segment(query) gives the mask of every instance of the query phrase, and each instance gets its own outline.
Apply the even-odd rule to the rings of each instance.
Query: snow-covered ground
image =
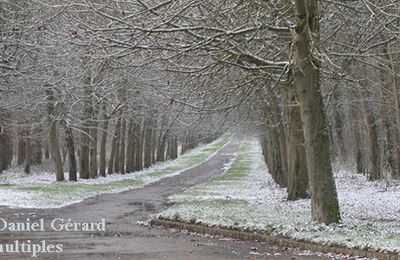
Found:
[[[188,152],[184,155],[175,160],[158,163],[145,170],[126,174],[113,174],[106,177],[99,177],[95,179],[79,179],[79,182],[56,182],[54,173],[37,171],[29,175],[24,174],[22,169],[18,168],[14,168],[6,171],[0,175],[0,197],[2,198],[0,205],[12,207],[49,208],[61,207],[82,201],[83,200],[101,193],[114,193],[143,186],[160,180],[160,179],[177,175],[197,165],[210,158],[229,142],[230,137],[224,136],[209,144],[202,145]]]
[[[310,216],[310,200],[286,201],[286,190],[277,186],[268,172],[261,154],[261,148],[256,140],[250,140],[242,143],[237,156],[223,176],[215,178],[211,181],[170,197],[171,202],[176,202],[168,209],[159,215],[164,218],[201,223],[213,226],[236,227],[248,230],[259,230],[266,231],[272,234],[297,239],[303,241],[311,241],[323,244],[340,245],[361,248],[371,248],[377,250],[400,251],[400,183],[393,181],[389,187],[386,182],[368,182],[365,177],[348,171],[336,171],[336,181],[342,217],[342,223],[328,226],[313,223]]]

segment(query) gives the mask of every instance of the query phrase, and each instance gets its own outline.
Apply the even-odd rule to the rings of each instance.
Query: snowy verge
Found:
[[[46,172],[34,172],[30,175],[23,174],[21,170],[15,169],[9,170],[0,175],[0,196],[2,199],[0,205],[12,207],[43,208],[57,208],[80,202],[90,197],[103,193],[115,193],[135,188],[142,187],[148,184],[156,182],[164,178],[178,175],[185,171],[198,165],[214,156],[222,148],[229,143],[230,137],[224,136],[209,144],[202,145],[188,152],[177,159],[156,164],[149,168],[142,171],[124,174],[113,174],[106,177],[99,177],[95,179],[79,179],[79,182],[54,182],[54,173]]]
[[[336,181],[343,220],[341,223],[328,226],[313,223],[310,216],[310,200],[287,201],[286,190],[277,186],[268,171],[261,155],[261,148],[256,140],[250,140],[242,143],[237,157],[225,174],[208,182],[194,187],[182,193],[171,196],[170,201],[174,203],[170,208],[158,215],[165,219],[186,221],[193,223],[202,223],[207,225],[267,232],[269,234],[327,245],[339,245],[351,248],[368,249],[383,251],[400,252],[400,185],[393,185],[389,188],[383,189],[380,183],[369,182],[362,176],[348,172],[341,171],[336,173]]]

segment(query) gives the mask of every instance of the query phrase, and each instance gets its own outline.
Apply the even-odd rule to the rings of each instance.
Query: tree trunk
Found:
[[[182,138],[181,145],[181,155],[184,155],[186,151],[186,146],[188,135],[188,134],[186,131]],[[158,147],[158,144],[157,145]]]
[[[271,135],[270,129],[266,129],[265,133],[264,134],[264,146],[263,144],[264,150],[264,155],[268,170],[275,182],[277,182],[277,180],[276,161],[274,158],[273,144],[272,143],[273,138]]]
[[[113,162],[114,167],[113,172],[115,173],[119,173],[120,169],[120,151],[121,133],[121,126],[122,122],[120,117],[117,122],[116,129],[116,137],[115,135],[116,140],[115,144],[114,163]]]
[[[134,124],[132,120],[130,120],[128,124],[127,137],[126,159],[126,172],[129,173],[134,171],[134,154],[133,156],[134,150]]]
[[[42,131],[41,127],[33,127],[32,132],[32,153],[31,164],[34,165],[40,165],[42,162],[43,153],[42,152],[42,144],[41,139],[42,135]]]
[[[166,157],[166,160],[170,160],[171,159],[172,147],[172,142],[171,137],[170,135],[167,139]]]
[[[156,158],[157,142],[157,137],[156,130],[153,129],[152,131],[151,144],[151,164],[153,164],[156,162]]]
[[[55,115],[54,114],[54,102],[55,102],[52,90],[47,88],[46,92],[48,105],[47,103],[47,109],[49,120],[49,129],[50,127],[49,136],[50,150],[54,164],[55,168],[56,178],[57,181],[64,181],[64,175],[61,156],[59,148],[59,145],[57,133],[57,126],[55,121],[54,120]]]
[[[132,160],[132,171],[136,171],[137,167],[136,166],[137,155],[139,143],[140,138],[138,130],[138,128],[141,128],[135,123],[133,123],[132,136],[132,156],[131,154]]]
[[[44,157],[46,160],[50,159],[50,153],[49,146],[47,142],[47,140],[45,145],[44,152]]]
[[[90,140],[88,135],[89,133],[88,129],[86,127],[81,129],[80,142],[81,143],[80,150],[80,158],[79,156],[80,164],[80,178],[85,179],[89,179],[89,150]]]
[[[42,152],[42,146],[40,140],[37,139],[39,138],[35,138],[33,141],[32,148],[32,164],[35,165],[40,165],[42,162],[43,153]]]
[[[287,112],[287,149],[288,171],[288,200],[304,199],[308,197],[307,191],[308,187],[308,176],[306,158],[306,152],[304,140],[303,124],[301,120],[301,113],[295,90],[289,90],[286,96],[288,100],[287,105],[288,105]]]
[[[271,135],[275,136],[271,140],[275,163],[276,179],[277,183],[282,187],[287,187],[287,183],[288,177],[287,178],[288,169],[287,152],[286,135],[284,125],[284,119],[282,115],[283,114],[275,93],[272,93],[269,98],[270,102],[270,106],[267,107],[270,109],[270,114],[268,118],[268,122],[271,126]]]
[[[121,174],[125,174],[125,165],[126,157],[125,153],[126,145],[125,138],[126,140],[126,120],[124,119],[122,119],[121,132],[120,144],[119,161],[119,171]]]
[[[3,134],[4,133],[0,132],[0,173],[2,173],[7,167],[4,162],[5,162],[5,152],[4,152],[6,144],[5,146],[5,144]],[[0,125],[0,131],[3,131],[2,127]]]
[[[386,78],[388,79],[387,86],[388,84],[387,90],[390,96],[390,107],[394,109],[394,113],[391,117],[393,121],[393,126],[391,127],[390,132],[392,142],[389,142],[393,160],[393,164],[395,164],[394,171],[392,174],[395,177],[400,177],[400,95],[400,78],[398,73],[400,68],[399,64],[394,56],[393,52],[393,48],[390,43],[387,43],[383,50],[385,54],[385,61],[389,67],[390,71],[386,72]],[[383,40],[386,41],[387,40],[384,36]]]
[[[32,160],[32,154],[31,139],[30,132],[31,131],[27,130],[25,132],[26,137],[25,138],[25,149],[26,153],[24,157],[25,157],[24,164],[24,171],[26,174],[30,174],[30,168]]]
[[[357,117],[357,113],[353,107],[351,110],[352,132],[353,146],[354,159],[355,159],[357,173],[364,174],[365,174],[365,170],[363,154],[362,150],[361,137],[361,131],[360,127],[359,118]]]
[[[111,174],[115,172],[114,169],[115,154],[117,149],[118,149],[117,145],[119,136],[119,131],[118,133],[120,126],[120,119],[118,119],[117,122],[114,132],[114,136],[112,142],[110,156],[108,166],[108,174]]]
[[[144,132],[145,132],[144,141],[144,168],[149,168],[152,164],[152,154],[151,156],[152,148],[152,130],[149,125],[150,124],[145,124],[147,125]]]
[[[178,157],[178,144],[177,137],[175,134],[172,138],[171,147],[171,159],[177,159]]]
[[[293,41],[294,47],[295,71],[294,76],[296,88],[299,96],[302,117],[304,124],[304,132],[307,156],[307,164],[311,191],[312,217],[315,222],[328,224],[340,221],[340,213],[335,183],[332,172],[330,156],[330,147],[323,101],[320,88],[320,62],[316,56],[319,42],[319,25],[318,0],[295,0],[295,4],[297,20]]]
[[[120,138],[118,138],[116,144],[115,152],[114,157],[114,168],[113,172],[115,173],[119,173],[120,169]]]
[[[367,131],[368,157],[369,166],[368,173],[368,177],[370,181],[380,179],[382,175],[381,172],[379,160],[379,152],[378,135],[378,131],[376,121],[374,116],[373,111],[369,111],[364,99],[363,104],[363,109],[365,122],[365,126]]]
[[[287,151],[286,137],[282,123],[281,121],[277,127],[277,132],[279,144],[279,150],[281,165],[281,175],[280,180],[282,188],[283,187],[287,187],[288,175],[287,176],[288,170]]]
[[[285,173],[283,171],[283,166],[284,162],[282,160],[282,155],[280,139],[279,135],[281,134],[278,131],[280,130],[275,127],[269,129],[269,149],[271,153],[271,169],[271,173],[274,178],[275,182],[281,187],[285,187],[287,178]]]
[[[119,172],[119,146],[121,130],[121,118],[122,114],[120,114],[115,127],[114,135],[112,143],[112,148],[109,163],[109,169],[108,173],[110,174]]]
[[[69,172],[69,180],[72,181],[77,181],[77,167],[76,162],[75,149],[74,138],[72,130],[69,126],[65,125],[65,139],[67,147],[68,154]]]
[[[8,131],[3,127],[1,121],[0,123],[0,173],[10,167],[13,159],[13,153],[12,140],[10,135]],[[1,115],[0,119],[8,117],[6,113],[0,111]]]
[[[135,127],[136,131],[135,138],[136,136],[135,146],[136,150],[135,148],[135,171],[141,171],[143,168],[143,140],[142,135],[143,137],[143,131],[142,131],[140,126],[136,126],[138,127]]]
[[[109,120],[108,115],[107,117],[105,106],[103,108],[103,128],[101,134],[100,149],[100,153],[99,164],[100,162],[99,171],[99,175],[105,177],[106,175],[106,147],[107,141],[108,121]]]
[[[26,132],[25,130],[21,130],[19,133],[18,144],[18,145],[17,164],[20,165],[24,164],[25,160],[26,152],[26,142],[25,138]]]
[[[57,134],[56,124],[55,122],[51,122],[50,129],[50,148],[53,160],[55,165],[56,179],[58,181],[64,181],[64,175],[61,156],[60,152]]]
[[[338,162],[342,163],[346,163],[348,158],[347,151],[345,146],[344,125],[344,110],[343,105],[339,102],[344,99],[340,86],[341,82],[339,78],[333,88],[333,92],[330,96],[329,106],[327,109],[328,118],[331,118],[329,126],[328,124],[329,130],[331,147],[331,159]],[[350,62],[346,62],[343,66],[343,71],[349,70]]]
[[[164,134],[160,133],[160,135],[158,139],[159,140],[158,144],[157,153],[157,162],[161,162],[165,161],[165,157],[166,141],[166,136],[165,138]]]
[[[90,178],[97,178],[98,176],[97,157],[97,124],[95,123],[93,123],[90,130],[90,160],[89,158],[90,166]]]

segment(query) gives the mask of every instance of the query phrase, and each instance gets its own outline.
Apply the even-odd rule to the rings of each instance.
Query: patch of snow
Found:
[[[125,174],[113,174],[106,177],[100,177],[93,179],[79,179],[79,182],[72,182],[68,181],[62,182],[56,182],[54,173],[44,171],[42,172],[33,172],[27,176],[24,172],[22,168],[16,167],[3,172],[0,176],[0,185],[4,185],[0,189],[0,196],[2,199],[0,205],[17,208],[21,207],[34,208],[60,208],[71,204],[78,203],[86,199],[102,193],[115,193],[137,188],[162,180],[162,179],[178,175],[185,171],[190,169],[208,160],[229,143],[229,140],[221,147],[211,154],[204,160],[198,163],[188,167],[184,167],[184,160],[189,157],[195,156],[201,153],[210,146],[223,142],[223,138],[229,138],[224,136],[208,144],[203,144],[189,151],[182,156],[176,159],[155,164],[149,168],[144,170]],[[23,191],[17,188],[33,185],[73,185],[77,183],[87,185],[97,185],[110,183],[125,180],[134,180],[143,181],[142,185],[131,187],[117,188],[107,191],[90,192],[81,194],[63,195],[56,197],[52,194],[47,194],[44,190],[43,192]],[[162,171],[174,167],[178,169],[173,172],[156,176],[151,174],[162,172]]]
[[[29,192],[18,191],[7,189],[4,190],[0,190],[0,195],[2,199],[1,202],[2,205],[13,205],[17,203],[23,207],[31,207],[31,205],[30,201],[32,201],[35,195]]]
[[[310,200],[306,199],[288,202],[286,189],[277,186],[268,172],[261,153],[261,147],[256,140],[246,141],[251,144],[251,150],[248,154],[247,159],[252,161],[252,166],[245,177],[238,180],[220,181],[213,181],[193,187],[185,192],[171,196],[170,200],[175,203],[168,209],[160,214],[166,218],[174,219],[178,218],[187,221],[194,221],[207,224],[212,226],[237,227],[248,230],[261,230],[277,235],[305,241],[311,241],[323,244],[338,244],[353,248],[370,248],[378,250],[400,251],[400,182],[391,181],[391,186],[387,187],[386,182],[368,182],[364,176],[347,171],[337,171],[335,177],[342,217],[342,223],[328,226],[313,223],[310,214]]]

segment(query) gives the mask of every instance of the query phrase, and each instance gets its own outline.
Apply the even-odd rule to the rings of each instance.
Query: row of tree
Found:
[[[115,54],[113,48],[103,48],[100,41],[94,37],[82,34],[76,27],[77,22],[83,23],[87,19],[96,18],[92,15],[85,17],[79,11],[79,6],[73,6],[70,10],[66,10],[66,2],[59,6],[52,2],[22,1],[15,3],[5,1],[1,3],[0,13],[1,21],[1,76],[2,86],[0,100],[1,111],[0,120],[0,171],[4,170],[15,164],[22,165],[26,173],[30,174],[32,165],[40,165],[43,159],[52,159],[57,182],[63,181],[65,169],[69,172],[68,180],[75,181],[79,178],[94,178],[108,174],[138,171],[149,167],[155,163],[178,157],[178,152],[183,153],[197,146],[199,142],[210,142],[220,135],[221,129],[213,128],[204,115],[192,114],[185,104],[175,102],[173,98],[186,95],[178,92],[170,83],[172,78],[158,68],[163,65],[154,59],[154,63],[147,62],[149,53],[135,53],[130,56]]]
[[[279,89],[273,89],[270,83],[260,102],[265,104],[263,113],[268,121],[264,128],[261,140],[265,159],[276,182],[283,187],[287,187],[289,200],[306,198],[311,194],[313,219],[318,222],[327,223],[337,222],[340,218],[339,207],[332,171],[331,162],[347,166],[353,166],[358,173],[366,175],[370,181],[400,177],[399,142],[400,129],[398,100],[400,96],[399,73],[399,63],[394,59],[400,55],[395,50],[399,48],[397,24],[400,20],[394,13],[400,9],[398,3],[383,1],[379,6],[374,3],[363,1],[355,1],[351,3],[322,4],[318,9],[318,1],[295,1],[293,22],[286,21],[291,34],[290,41],[290,51],[286,54],[293,57],[279,82]],[[330,18],[324,18],[322,29],[319,23],[322,15]]]
[[[91,170],[105,165],[103,156],[95,163],[98,138],[102,155],[103,135],[112,136],[108,167],[120,172],[125,162],[135,153],[138,142],[143,143],[150,162],[163,157],[167,146],[176,152],[176,139],[181,140],[189,133],[190,139],[220,131],[222,125],[239,125],[259,133],[269,170],[278,184],[288,188],[289,200],[311,196],[313,220],[327,224],[341,220],[332,167],[332,163],[354,166],[357,172],[367,175],[370,180],[400,176],[399,37],[400,19],[399,14],[400,4],[394,0],[373,1],[369,0],[339,1],[298,0],[290,1],[240,1],[169,0],[157,1],[47,1],[23,0],[18,4],[2,3],[2,49],[1,80],[5,80],[1,103],[11,125],[31,125],[47,115],[50,128],[50,140],[56,140],[57,133],[65,136],[67,147],[72,147],[71,141],[79,134],[79,163],[83,176],[91,176]],[[55,142],[50,142],[51,150],[58,150]],[[124,165],[135,169],[134,160]],[[158,148],[146,148],[155,142]],[[62,126],[65,131],[51,129]]]

